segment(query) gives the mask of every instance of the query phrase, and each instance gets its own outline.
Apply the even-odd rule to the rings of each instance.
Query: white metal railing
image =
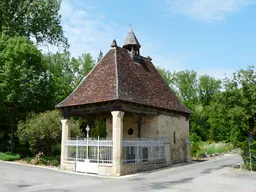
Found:
[[[71,161],[83,161],[87,159],[92,163],[112,163],[112,159],[113,143],[112,138],[103,139],[83,138],[73,138],[66,141],[65,145],[67,150],[66,160]],[[122,143],[123,145],[122,159],[122,163],[126,164],[127,163],[138,163],[142,162],[159,163],[165,161],[165,149],[166,141],[163,139],[153,139],[142,138],[138,139],[124,139]]]
[[[165,140],[161,139],[132,139],[134,140],[129,139],[127,140],[123,140],[123,162],[124,164],[129,163],[137,163],[144,162],[157,163],[164,162],[165,160]]]
[[[91,138],[85,139],[87,138],[79,139],[80,138],[74,139],[69,140],[66,141],[65,145],[67,149],[67,153],[66,160],[71,161],[83,161],[86,159],[93,163],[112,163],[112,146],[113,144],[112,139],[99,139],[101,138],[95,139]]]

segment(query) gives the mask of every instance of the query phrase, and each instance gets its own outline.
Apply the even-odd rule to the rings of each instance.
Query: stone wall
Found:
[[[113,171],[113,167],[112,164],[107,165],[109,164],[99,164],[98,166],[97,175],[104,176],[112,176]]]
[[[187,118],[184,116],[175,116],[159,115],[158,118],[158,136],[160,137],[164,137],[170,140],[171,150],[171,155],[172,163],[178,163],[186,161],[185,157],[187,152],[186,147],[186,142],[189,138],[189,121],[185,119]]]
[[[64,170],[71,171],[75,171],[75,161],[64,161],[61,166],[61,169]]]
[[[149,163],[136,163],[134,164],[122,164],[121,171],[121,175],[126,175],[140,172],[147,171],[148,171],[161,168],[166,167],[169,165],[165,163],[159,163],[155,164]]]
[[[158,116],[144,116],[142,117],[141,136],[143,138],[157,138],[158,134],[158,129],[157,131],[158,123]],[[138,138],[138,119],[136,116],[126,115],[125,113],[123,121],[123,138]],[[107,137],[112,137],[112,117],[110,117],[106,119],[106,127]],[[133,135],[129,135],[128,133],[128,129],[131,128],[133,129]]]

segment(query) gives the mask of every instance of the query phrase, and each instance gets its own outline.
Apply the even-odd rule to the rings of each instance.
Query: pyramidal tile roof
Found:
[[[151,61],[151,60],[138,55],[131,57],[131,55],[127,49],[116,46],[110,49],[108,52],[89,74],[85,77],[79,85],[66,99],[59,103],[56,107],[59,108],[89,104],[117,100],[130,102],[163,109],[187,113],[191,113],[191,111],[182,104],[177,97],[161,76]]]

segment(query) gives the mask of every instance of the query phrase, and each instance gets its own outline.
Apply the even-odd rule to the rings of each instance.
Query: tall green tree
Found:
[[[6,34],[10,36],[25,36],[31,39],[35,39],[38,44],[44,42],[52,44],[57,45],[61,44],[67,46],[67,39],[64,35],[63,29],[61,25],[61,17],[59,13],[61,2],[61,0],[1,0],[0,5],[0,13],[1,17],[0,22],[0,33]]]
[[[4,138],[1,142],[8,140],[9,136],[8,134],[11,134],[11,152],[14,148],[14,135],[18,121],[25,118],[26,113],[32,111],[39,112],[49,108],[52,104],[53,97],[51,92],[52,88],[49,82],[49,76],[43,55],[41,53],[33,43],[25,37],[14,37],[10,38],[4,35],[0,37],[0,97],[1,99],[0,103],[1,109],[0,122],[2,123],[1,128],[4,133]],[[4,143],[2,143],[5,147]]]
[[[174,77],[172,73],[170,73],[172,72],[162,67],[158,66],[157,69],[160,74],[168,85],[171,86],[174,80]]]
[[[103,57],[103,53],[100,49],[100,52],[97,58],[97,64]]]
[[[184,70],[182,71],[181,71],[174,73],[174,85],[177,89],[178,94],[182,101],[183,101],[185,105],[191,109],[193,109],[195,104],[197,104],[198,100],[198,76],[196,71],[191,70]]]
[[[241,70],[234,74],[231,79],[225,79],[224,83],[225,91],[218,95],[215,99],[211,106],[212,107],[210,116],[209,120],[211,127],[211,137],[214,137],[215,140],[227,140],[232,142],[235,146],[240,147],[243,151],[242,155],[246,164],[248,163],[248,150],[249,136],[251,136],[253,142],[255,139],[256,101],[256,72],[255,67],[252,66],[246,70]]]
[[[199,83],[198,87],[199,95],[199,100],[201,104],[205,106],[210,104],[210,102],[215,94],[219,93],[221,88],[221,81],[212,77],[211,77],[207,75],[203,75],[199,77]]]
[[[55,89],[54,94],[55,92],[55,97],[56,99],[55,104],[63,100],[64,99],[76,88],[83,78],[85,76],[90,72],[95,65],[95,62],[92,57],[91,54],[87,53],[82,54],[81,56],[77,58],[71,57],[71,56],[70,52],[66,51],[62,52],[64,53],[49,54],[46,58],[48,61],[48,67],[50,70],[52,74],[52,79]]]

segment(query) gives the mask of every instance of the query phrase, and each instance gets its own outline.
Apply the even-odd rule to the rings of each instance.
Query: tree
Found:
[[[249,157],[248,152],[249,135],[252,139],[254,145],[255,143],[254,139],[255,133],[255,123],[256,101],[256,74],[255,67],[252,66],[246,70],[241,70],[234,74],[231,79],[225,79],[224,84],[225,90],[215,98],[215,100],[211,106],[213,111],[209,120],[211,127],[212,136],[216,137],[218,135],[222,137],[216,139],[223,139],[230,140],[235,146],[240,147],[243,151],[242,157],[247,165],[249,161],[248,158]],[[222,138],[225,136],[227,138]]]
[[[43,55],[41,53],[32,42],[25,37],[14,37],[10,38],[4,35],[0,37],[0,99],[1,97],[0,106],[0,121],[2,124],[1,128],[5,142],[9,137],[9,132],[11,135],[11,152],[14,148],[14,136],[16,125],[18,121],[25,118],[26,113],[33,111],[35,112],[39,112],[49,108],[52,104],[53,96],[51,92],[52,88],[49,82],[49,76]]]
[[[37,114],[32,113],[27,117],[26,122],[20,121],[18,125],[18,129],[17,133],[20,141],[24,144],[28,143],[33,153],[42,152],[47,155],[52,155],[54,152],[55,146],[60,143],[61,139],[61,113],[57,110],[52,111],[47,111],[43,113]],[[80,136],[80,137],[84,136],[80,129],[80,121],[73,121],[73,124],[71,132],[71,136]]]
[[[76,79],[74,83],[74,87],[77,87],[80,82],[82,81],[83,77],[84,77],[94,68],[95,64],[95,62],[91,54],[89,53],[83,53],[78,59],[79,66],[76,71],[75,73],[77,74],[76,77]]]
[[[203,75],[199,77],[199,83],[198,87],[199,91],[199,99],[200,103],[204,106],[209,105],[211,100],[214,95],[220,92],[221,85],[221,81],[207,75]]]
[[[157,69],[160,74],[168,85],[171,86],[172,86],[172,84],[174,80],[173,74],[168,70],[162,67],[159,67],[158,65]]]
[[[66,51],[62,52],[64,53],[49,54],[49,56],[45,58],[48,60],[48,67],[53,75],[52,80],[55,86],[55,91],[56,104],[64,99],[76,88],[83,78],[85,76],[90,72],[95,65],[95,63],[90,53],[85,53],[77,59],[71,56],[70,52]]]
[[[35,39],[37,43],[41,43],[45,42],[56,45],[61,44],[67,46],[67,39],[64,35],[64,32],[61,25],[61,17],[59,13],[61,1],[59,0],[2,0],[0,4],[0,12],[1,16],[0,27],[0,33],[6,34],[10,36],[25,36],[31,39]]]
[[[197,75],[196,71],[190,70],[192,71],[186,70],[185,70],[178,72],[174,73],[174,85],[177,89],[178,94],[181,99],[184,103],[185,105],[191,109],[193,109],[195,104],[198,102],[198,82]]]
[[[100,52],[97,58],[97,64],[103,57],[103,53],[100,49]]]

